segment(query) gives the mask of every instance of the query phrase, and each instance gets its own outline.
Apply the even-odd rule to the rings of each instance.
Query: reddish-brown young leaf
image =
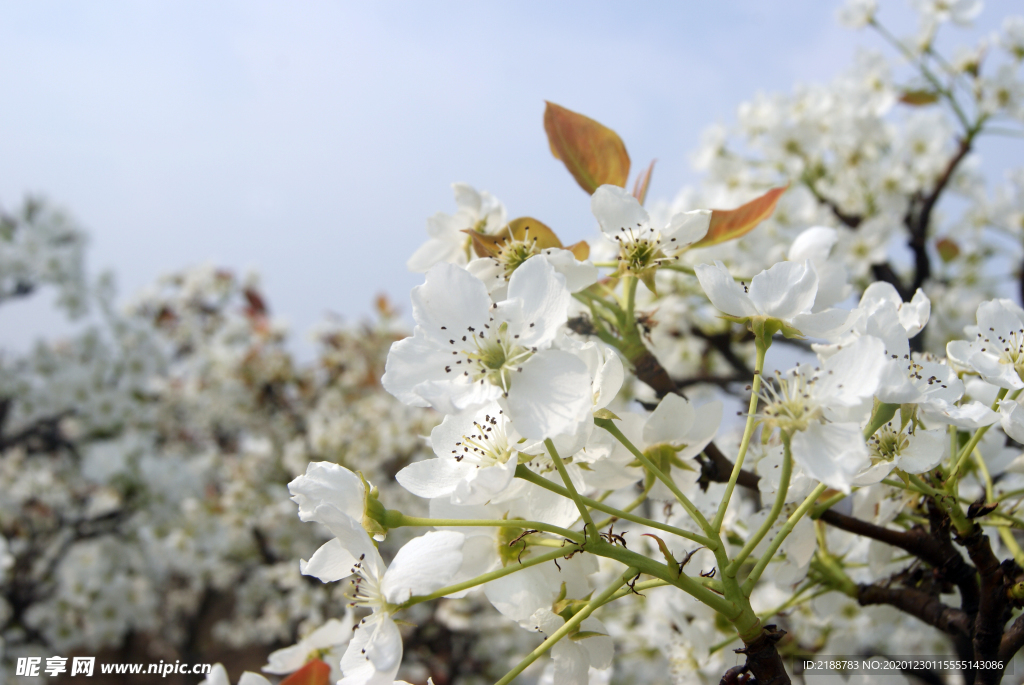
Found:
[[[955,259],[960,253],[960,249],[957,243],[948,237],[944,237],[936,241],[935,245],[941,259],[947,263]]]
[[[645,201],[656,160],[652,160],[647,169],[638,175],[635,181],[632,194],[642,206]]]
[[[924,106],[936,103],[939,99],[939,94],[933,91],[927,90],[907,90],[900,94],[899,102],[912,106]]]
[[[594,120],[550,102],[546,102],[544,117],[544,126],[553,155],[564,163],[577,182],[589,195],[602,185],[607,184],[625,187],[630,167],[630,160],[623,141],[615,132]]]
[[[330,667],[324,662],[318,659],[313,659],[305,664],[304,666],[290,675],[279,683],[279,685],[330,685]]]
[[[761,222],[773,213],[781,195],[788,189],[788,185],[772,189],[763,195],[733,210],[712,210],[709,230],[705,236],[692,247],[706,247],[738,238],[750,232]]]

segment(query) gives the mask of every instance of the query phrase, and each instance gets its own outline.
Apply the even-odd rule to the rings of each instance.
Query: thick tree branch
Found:
[[[877,584],[858,586],[858,602],[864,606],[882,604],[893,606],[952,636],[969,636],[971,632],[971,621],[967,614],[960,610],[944,604],[938,597],[914,588],[906,587],[894,588]]]

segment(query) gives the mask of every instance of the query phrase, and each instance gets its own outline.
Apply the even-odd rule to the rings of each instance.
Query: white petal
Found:
[[[682,442],[693,426],[695,413],[691,404],[685,398],[673,393],[665,396],[645,423],[643,431],[643,441],[647,446],[663,443],[678,443]]]
[[[622,188],[610,185],[603,185],[596,190],[591,199],[591,210],[605,234],[612,238],[620,234],[622,229],[630,230],[649,226],[649,215],[638,202],[636,198]]]
[[[698,241],[706,235],[710,226],[711,210],[695,210],[673,215],[668,226],[662,233],[662,247],[670,251],[680,249]]]
[[[1024,388],[1024,384],[1013,365],[1002,362],[997,356],[979,350],[970,355],[969,362],[971,367],[977,370],[986,381],[1003,388],[1014,390]]]
[[[1000,417],[1002,427],[1005,433],[1018,442],[1024,443],[1024,406],[1015,401],[1004,401],[1000,403]]]
[[[561,350],[544,350],[535,354],[522,365],[522,371],[515,374],[507,399],[508,415],[519,434],[526,438],[543,439],[558,435],[574,433],[584,421],[589,418],[592,405],[591,380],[585,363],[575,355]]]
[[[427,405],[444,414],[459,414],[479,408],[492,402],[502,395],[502,389],[483,380],[474,382],[465,376],[457,376],[450,380],[427,380],[415,386],[412,392],[417,396],[423,398]]]
[[[714,306],[726,314],[737,317],[749,317],[759,315],[758,311],[741,284],[736,282],[721,262],[716,262],[714,266],[703,264],[695,267],[695,272],[702,288]]]
[[[714,438],[722,421],[723,407],[722,402],[716,400],[696,407],[693,425],[685,439],[687,446],[676,454],[679,459],[685,461],[697,456]]]
[[[790,322],[794,316],[810,311],[815,299],[819,278],[807,260],[803,263],[780,262],[760,273],[753,278],[749,287],[749,299],[765,315]]]
[[[308,562],[300,559],[300,574],[317,577],[323,582],[335,582],[351,575],[353,567],[357,560],[353,554],[344,548],[338,539],[332,539],[320,547],[313,555]]]
[[[336,619],[331,619],[318,629],[314,631],[301,641],[311,649],[323,649],[347,643],[351,639],[353,623],[350,614],[346,622]]]
[[[558,248],[550,248],[543,251],[544,258],[565,278],[566,286],[571,293],[576,293],[588,287],[597,281],[599,277],[599,271],[590,260],[578,261],[570,250]]]
[[[562,639],[552,649],[552,655],[554,662],[554,682],[560,685],[589,685],[589,655],[584,647],[569,639]]]
[[[484,584],[484,592],[491,603],[500,613],[517,622],[526,621],[540,608],[550,609],[557,593],[550,583],[545,565],[530,567]]]
[[[819,312],[799,314],[792,319],[792,325],[805,336],[815,338],[832,341],[836,340],[848,330],[852,312],[834,308],[824,310]]]
[[[818,226],[809,228],[800,233],[791,245],[787,259],[798,263],[809,259],[815,267],[825,263],[832,248],[838,240],[838,234],[834,228]]]
[[[897,455],[895,462],[898,467],[910,474],[921,474],[935,467],[945,458],[949,445],[949,441],[943,430],[924,430],[918,429],[915,434],[909,437],[909,444]]]
[[[481,330],[488,321],[491,300],[483,283],[462,267],[441,262],[430,269],[423,284],[413,288],[411,296],[413,317],[425,337],[443,347],[457,334],[461,336],[470,328]]]
[[[454,531],[432,531],[410,541],[399,550],[383,578],[381,584],[381,590],[388,602],[396,604],[406,601],[411,595],[424,595],[446,586],[462,564],[462,547],[466,537],[462,533]]]
[[[384,565],[378,551],[367,533],[360,523],[353,519],[331,504],[323,504],[316,509],[311,519],[325,525],[338,540],[341,546],[356,559],[361,561],[362,566],[378,577],[383,573]]]
[[[867,336],[856,339],[852,344],[845,346],[825,362],[811,392],[824,403],[847,407],[857,406],[863,399],[873,395],[880,381],[885,362],[883,343],[877,338]]]
[[[959,406],[952,405],[930,404],[926,407],[926,415],[937,420],[963,428],[973,429],[992,424],[1000,420],[1000,415],[992,410],[987,406],[976,400]]]
[[[470,185],[463,182],[457,182],[452,184],[452,188],[454,192],[455,200],[461,210],[467,210],[474,216],[479,216],[482,209],[482,199],[481,194]]]
[[[453,372],[445,372],[445,366],[451,364],[451,353],[440,348],[422,334],[421,329],[417,328],[412,336],[396,342],[391,346],[386,363],[385,372],[381,380],[383,387],[400,401],[407,405],[424,407],[429,406],[429,402],[420,396],[415,388],[426,380],[443,381],[451,378]]]
[[[395,622],[387,615],[375,614],[363,621],[355,632],[340,662],[341,668],[345,677],[336,685],[392,685],[401,662],[403,647],[400,633]]]
[[[507,283],[504,268],[497,260],[489,257],[472,259],[466,266],[466,270],[482,282],[493,297],[494,293],[500,289],[507,289]]]
[[[425,460],[408,465],[396,474],[396,479],[400,485],[416,496],[427,498],[450,496],[458,484],[469,476],[470,472],[476,470],[474,465],[455,461],[453,458],[444,457]]]
[[[238,682],[238,685],[271,685],[270,681],[261,675],[250,671],[244,671]]]
[[[418,248],[409,259],[406,266],[409,271],[416,273],[424,273],[436,264],[444,262],[458,263],[460,257],[463,253],[463,246],[456,240],[447,240],[431,238]]]
[[[931,304],[930,300],[922,290],[918,289],[909,303],[905,303],[899,307],[899,318],[901,324],[907,332],[908,337],[913,337],[922,330],[930,318]]]
[[[521,303],[522,324],[518,331],[509,331],[519,334],[519,344],[529,347],[549,345],[555,338],[561,325],[566,322],[569,305],[572,299],[563,276],[557,273],[552,265],[542,257],[536,256],[529,259],[515,270],[509,282],[508,293],[509,300],[518,299]]]
[[[361,519],[363,514],[364,486],[358,475],[340,465],[329,462],[311,462],[307,467],[306,473],[296,478],[287,485],[293,499],[299,506],[299,518],[308,522],[316,507],[323,503],[330,503],[354,519]]]
[[[848,423],[834,423],[830,424],[812,423],[806,431],[797,433],[791,440],[793,458],[809,476],[849,495],[853,478],[869,464],[868,451],[858,424]]]
[[[518,461],[515,454],[505,463],[486,467],[472,468],[465,478],[458,482],[452,496],[453,503],[461,505],[470,505],[486,503],[506,490],[513,481]]]

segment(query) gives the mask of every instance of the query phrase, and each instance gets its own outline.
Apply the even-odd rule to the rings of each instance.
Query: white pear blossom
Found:
[[[546,260],[534,257],[518,268],[509,281],[508,299],[493,305],[483,284],[464,269],[444,263],[431,268],[424,284],[413,289],[413,315],[417,324],[413,336],[392,345],[382,383],[386,389],[406,404],[432,407],[446,414],[455,414],[499,400],[521,436],[540,439],[573,432],[589,417],[591,384],[585,363],[568,351],[550,349],[567,319],[570,296],[563,279]]]
[[[292,646],[272,652],[268,657],[268,663],[261,669],[267,673],[282,675],[291,673],[303,667],[310,658],[319,658],[327,663],[327,653],[339,659],[342,652],[340,648],[346,646],[352,636],[355,620],[350,611],[346,611],[346,621],[331,619]]]
[[[591,209],[604,234],[619,245],[619,260],[625,269],[636,274],[640,274],[661,264],[674,261],[680,253],[706,235],[710,225],[711,210],[697,210],[674,214],[666,228],[658,229],[653,227],[648,213],[633,196],[622,188],[611,185],[603,185],[596,190],[591,199]]]
[[[400,549],[389,567],[385,565],[368,533],[353,519],[331,504],[323,504],[317,507],[310,519],[326,526],[335,537],[307,561],[300,562],[302,574],[315,576],[324,582],[333,582],[355,574],[349,599],[352,607],[370,609],[372,614],[360,620],[340,663],[344,685],[362,685],[394,679],[402,658],[402,640],[392,616],[400,604],[415,594],[428,594],[449,584],[462,563],[463,534],[452,531],[433,531],[412,540]]]
[[[998,299],[984,302],[977,309],[977,327],[968,327],[968,334],[975,334],[975,339],[969,341],[951,341],[946,348],[949,359],[964,369],[975,371],[986,381],[1002,388],[1017,390],[1024,388],[1022,377],[1024,370],[1024,310],[1010,300]]]
[[[466,183],[454,183],[453,188],[458,209],[454,216],[439,212],[427,220],[428,241],[415,252],[406,265],[409,270],[415,272],[425,272],[437,263],[445,262],[464,264],[468,262],[471,249],[471,239],[463,230],[471,230],[486,234],[495,234],[507,224],[507,214],[503,204],[486,191],[477,191]]]
[[[848,312],[831,308],[813,314],[819,279],[809,259],[802,263],[780,262],[755,276],[749,285],[737,282],[723,263],[716,261],[714,265],[700,264],[694,269],[701,286],[714,306],[726,314],[741,319],[763,317],[777,320],[804,334],[816,337],[828,337],[846,324]]]
[[[792,457],[810,477],[844,492],[849,492],[854,477],[869,465],[867,446],[861,433],[860,422],[870,410],[870,400],[878,386],[885,362],[883,341],[865,335],[827,359],[817,368],[801,365],[777,377],[778,389],[767,382],[760,395],[764,403],[759,415],[767,430],[777,429],[791,436]]]
[[[916,426],[915,421],[907,416],[905,421],[901,411],[897,409],[893,418],[882,426],[868,439],[869,457],[873,464],[854,479],[854,484],[860,486],[874,484],[886,477],[896,467],[909,474],[921,474],[935,467],[949,454],[949,441],[945,431],[940,429],[930,430]]]
[[[448,415],[431,433],[431,443],[437,458],[414,463],[401,470],[396,476],[399,483],[415,495],[426,498],[450,496],[453,504],[469,505],[485,503],[502,492],[511,484],[519,458],[520,439],[497,402],[478,410],[456,415]]]

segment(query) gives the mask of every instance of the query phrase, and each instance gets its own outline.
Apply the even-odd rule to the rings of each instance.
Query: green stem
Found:
[[[813,520],[817,520],[826,512],[838,503],[847,497],[847,495],[840,492],[828,498],[828,499],[814,507],[810,515]]]
[[[579,497],[585,504],[593,509],[609,514],[614,517],[667,532],[692,541],[705,546],[710,546],[710,539],[695,533],[629,513],[615,508],[593,499],[583,496]],[[571,498],[568,490],[549,481],[545,478],[535,473],[525,466],[520,464],[516,470],[516,477],[527,481],[564,497]]]
[[[636,569],[629,568],[611,584],[594,597],[579,611],[560,628],[528,655],[514,668],[498,681],[495,685],[509,685],[516,677],[560,640],[576,630],[576,628],[598,608],[610,601],[616,591],[631,580],[636,574]]]
[[[1024,552],[1014,537],[1009,527],[1000,525],[997,529],[1000,536],[1006,546],[1010,551],[1018,565],[1024,565]],[[994,499],[992,478],[980,450],[975,449],[972,453],[984,478],[986,495],[986,499],[989,503]]]
[[[988,430],[990,426],[983,426],[978,428],[958,455],[948,478],[946,479],[947,491],[953,493],[959,471],[964,462],[968,459],[974,449]],[[992,411],[998,411],[999,402],[1006,397],[1008,390],[1001,387],[991,407]]]
[[[623,277],[626,282],[626,297],[625,318],[624,325],[629,330],[623,330],[623,337],[627,337],[636,328],[635,307],[635,301],[637,288],[639,280],[636,276],[631,275],[627,275]]]
[[[932,487],[917,475],[906,474],[913,485],[930,497],[948,516],[959,534],[966,535],[973,529],[973,523],[966,517],[959,504],[958,496],[940,491]],[[953,500],[951,505],[949,499]]]
[[[783,461],[780,483],[773,506],[765,520],[753,536],[752,535],[724,572],[728,577],[735,577],[740,567],[770,530],[779,516],[784,506],[792,471],[792,460],[789,436],[783,433],[783,446],[784,450]]]
[[[576,542],[582,543],[584,538],[581,533],[538,521],[529,521],[517,519],[482,520],[462,519],[441,519],[407,516],[401,513],[397,525],[391,525],[392,518],[387,519],[391,528],[412,526],[455,527],[493,527],[531,529],[556,534]]]
[[[546,439],[544,443],[554,464],[566,487],[569,493],[571,498],[575,503],[588,530],[591,535],[597,535],[597,530],[592,518],[587,507],[580,497],[551,439]]]
[[[759,559],[751,573],[743,584],[742,589],[745,595],[749,596],[751,591],[770,561],[775,555],[782,543],[792,531],[796,524],[811,508],[822,493],[829,487],[821,483],[809,494],[793,514],[789,517],[778,534],[774,537],[765,553]]]
[[[718,539],[718,531],[711,526],[703,515],[696,507],[679,489],[675,482],[664,473],[625,436],[610,419],[595,419],[595,424],[609,432],[622,444],[652,473],[667,486],[690,516],[694,519],[709,538],[709,543],[714,539]],[[721,547],[720,542],[706,545],[714,551]]]
[[[511,563],[503,568],[483,574],[475,578],[443,588],[424,596],[412,596],[400,605],[401,610],[417,604],[436,599],[472,588],[536,565],[565,556],[575,551],[575,547],[568,550],[559,550],[542,554],[518,563]]]
[[[712,525],[714,530],[720,530],[747,453],[756,423],[755,418],[764,366],[764,360],[770,341],[769,337],[766,344],[760,336],[756,342],[756,362],[746,423],[740,447],[723,497]]]

